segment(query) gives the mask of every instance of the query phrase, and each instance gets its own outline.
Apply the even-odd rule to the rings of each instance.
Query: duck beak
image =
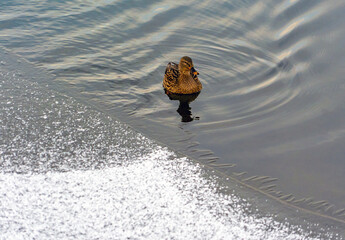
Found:
[[[193,66],[191,69],[191,73],[194,75],[199,75],[199,74],[194,68]]]

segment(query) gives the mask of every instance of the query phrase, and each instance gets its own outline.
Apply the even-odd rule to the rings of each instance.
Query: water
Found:
[[[59,84],[60,89],[95,106],[100,110],[115,116],[148,135],[190,156],[275,197],[294,205],[344,221],[345,196],[344,131],[344,66],[345,51],[342,44],[345,40],[344,17],[345,6],[342,1],[254,1],[206,1],[202,2],[156,1],[142,3],[134,1],[59,1],[1,1],[0,6],[0,44],[19,54],[56,75],[54,80],[45,82],[52,85]],[[192,117],[200,119],[187,123],[181,122],[181,117],[176,111],[178,103],[167,98],[161,87],[165,66],[170,61],[177,61],[184,55],[191,55],[204,87],[203,91],[191,105]]]
[[[72,98],[47,88],[44,84],[38,84],[53,78],[40,69],[1,49],[0,82],[0,154],[0,183],[0,239],[100,239],[206,239],[341,239],[343,234],[342,225],[333,220],[323,221],[313,214],[302,213],[270,200],[255,191],[251,191],[234,181],[221,177],[212,168],[208,168],[169,149],[135,131],[127,125]]]

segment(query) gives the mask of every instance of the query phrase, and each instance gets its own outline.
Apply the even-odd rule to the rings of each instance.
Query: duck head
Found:
[[[193,76],[194,75],[199,75],[199,74],[194,68],[194,66],[191,58],[187,56],[185,56],[181,58],[179,65],[179,70],[181,74],[189,74]]]

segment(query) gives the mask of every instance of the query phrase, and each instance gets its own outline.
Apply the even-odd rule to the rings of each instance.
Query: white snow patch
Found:
[[[248,214],[243,210],[246,206],[234,195],[221,194],[217,192],[217,181],[203,178],[201,168],[185,158],[170,158],[174,154],[165,148],[157,147],[152,153],[137,160],[124,165],[100,170],[74,171],[65,173],[53,172],[42,174],[0,174],[0,181],[2,188],[0,195],[0,239],[159,239],[309,239],[301,229],[293,230],[289,227],[275,221],[268,217],[258,217]]]

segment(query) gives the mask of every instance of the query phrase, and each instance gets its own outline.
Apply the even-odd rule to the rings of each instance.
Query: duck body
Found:
[[[199,93],[202,89],[202,85],[198,78],[198,72],[194,68],[193,63],[191,57],[185,56],[181,58],[179,65],[173,62],[169,62],[166,68],[163,82],[163,86],[166,92],[166,93],[179,94],[194,94]]]

